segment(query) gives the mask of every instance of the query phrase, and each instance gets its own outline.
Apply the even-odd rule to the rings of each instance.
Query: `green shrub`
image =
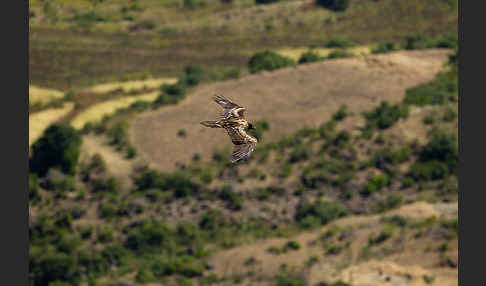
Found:
[[[409,173],[411,177],[417,181],[429,181],[442,179],[446,177],[449,173],[449,168],[445,163],[437,161],[428,161],[426,162],[417,162],[410,166]]]
[[[433,47],[434,45],[433,41],[431,39],[424,35],[420,34],[415,34],[417,35],[411,35],[407,36],[404,44],[404,48],[407,50],[423,49]]]
[[[376,48],[372,49],[371,53],[373,54],[386,53],[397,50],[399,48],[392,42],[383,42],[385,43],[380,43]]]
[[[175,98],[182,97],[184,94],[185,96],[186,88],[184,84],[184,83],[179,81],[179,82],[172,84],[163,84],[161,88],[163,92],[164,92],[168,95],[172,96]]]
[[[326,42],[325,47],[330,48],[344,48],[342,49],[349,48],[355,46],[354,42],[343,36],[341,36],[337,35],[339,36],[334,36],[332,37]],[[328,0],[317,0],[322,2],[325,1],[330,1]]]
[[[389,194],[386,199],[383,201],[378,202],[378,203],[375,209],[375,212],[380,213],[393,209],[400,206],[402,204],[403,200],[403,196],[399,194]]]
[[[348,214],[348,211],[338,204],[337,203],[322,201],[318,201],[312,204],[305,202],[298,205],[297,208],[295,218],[302,226],[306,227],[313,226],[314,221],[320,223],[318,224],[324,225],[333,220],[339,218]]]
[[[449,35],[444,35],[440,37],[436,40],[435,46],[438,48],[444,48],[457,49],[458,45],[458,43],[457,34],[447,34]]]
[[[453,68],[451,70],[444,72],[439,73],[434,80],[428,83],[421,84],[413,88],[407,89],[405,98],[403,102],[406,104],[411,104],[420,106],[429,105],[440,105],[444,104],[448,102],[453,98],[453,94],[457,93],[458,89],[458,82],[457,69]]]
[[[275,3],[279,1],[280,0],[255,0],[255,3],[258,4],[266,4]]]
[[[37,175],[33,173],[29,173],[29,201],[36,201],[40,198],[39,193],[38,183],[38,179]]]
[[[100,217],[104,219],[110,219],[116,217],[117,213],[117,209],[115,205],[110,203],[104,203],[104,204],[100,206],[100,210],[99,211],[100,213]]]
[[[82,273],[80,268],[77,264],[75,256],[60,252],[48,253],[40,257],[36,257],[30,256],[29,266],[29,270],[33,275],[33,281],[34,285],[48,285],[53,282],[58,283],[63,282],[73,285],[80,285]]]
[[[351,136],[348,131],[344,130],[342,130],[333,138],[332,143],[334,145],[337,147],[343,147],[351,140]]]
[[[351,0],[317,0],[317,3],[325,8],[338,12],[341,12],[346,10],[349,6],[351,2]]]
[[[331,59],[342,58],[352,57],[352,54],[347,51],[348,50],[342,49],[337,49],[328,54],[327,59]]]
[[[248,63],[248,66],[251,73],[256,73],[265,70],[271,71],[277,69],[293,65],[296,63],[291,59],[282,56],[274,52],[269,50],[265,50],[265,51],[254,54],[250,59]]]
[[[207,5],[208,4],[204,1],[200,0],[184,0],[184,8],[194,9],[199,7],[203,7]]]
[[[138,112],[141,112],[147,109],[151,106],[151,103],[146,101],[140,100],[138,100],[136,101],[130,105],[130,109],[132,109]]]
[[[175,197],[179,198],[188,196],[200,190],[200,185],[192,181],[190,177],[183,173],[178,172],[172,173],[160,173],[156,171],[150,170],[142,173],[135,181],[138,190],[143,191],[150,189],[173,190]]]
[[[289,162],[292,163],[296,163],[296,162],[308,160],[312,153],[311,146],[303,144],[298,146],[292,151],[292,152],[290,155]]]
[[[121,121],[116,123],[110,128],[108,132],[108,136],[110,139],[110,144],[117,146],[117,150],[121,150],[124,148],[129,144],[127,132],[129,127],[127,121]]]
[[[190,65],[185,68],[185,72],[184,83],[188,85],[189,86],[194,86],[198,84],[203,80],[205,79],[205,73],[203,69],[200,66],[196,65]]]
[[[243,202],[240,194],[235,193],[232,188],[231,186],[225,185],[227,186],[223,186],[222,190],[220,192],[219,197],[221,200],[228,201],[229,205],[229,208],[235,210],[239,210],[242,208]]]
[[[368,182],[360,193],[364,196],[368,196],[373,194],[380,190],[388,184],[389,184],[389,180],[386,174],[380,174],[373,176]]]
[[[379,107],[375,108],[372,112],[365,112],[364,115],[367,121],[367,127],[371,129],[375,128],[384,129],[391,127],[395,123],[402,118],[407,118],[409,113],[408,110],[408,106],[400,104],[391,105],[386,101],[382,101]]]
[[[342,105],[334,115],[333,115],[332,119],[336,121],[340,121],[344,119],[348,116],[347,106],[346,105]]]
[[[442,120],[446,122],[450,122],[454,121],[457,117],[457,113],[454,109],[450,108],[446,110],[442,118]]]
[[[369,245],[375,245],[380,244],[387,240],[393,235],[394,231],[394,227],[393,227],[389,225],[385,225],[380,233],[377,236],[371,235],[368,241]]]
[[[60,124],[54,124],[47,128],[42,137],[35,142],[32,146],[32,158],[30,161],[30,170],[40,176],[44,176],[47,172],[49,168],[58,167],[65,173],[74,174],[75,172],[79,157],[82,140],[79,132],[68,125]]]
[[[457,169],[458,153],[457,139],[455,134],[449,134],[441,131],[434,134],[430,141],[424,146],[420,153],[419,158],[421,162],[436,161],[443,162],[448,167],[451,172],[453,172]]]
[[[317,53],[313,51],[306,51],[308,52],[304,52],[300,57],[298,61],[299,64],[314,62],[322,60],[322,57]]]
[[[276,286],[306,286],[307,284],[305,281],[303,276],[294,273],[290,273],[286,271],[283,271],[277,275],[276,279],[277,281]]]
[[[101,229],[98,235],[98,240],[102,243],[110,242],[113,240],[113,236],[114,230],[110,227],[108,226]]]
[[[174,231],[166,224],[161,222],[150,220],[145,220],[131,230],[127,237],[125,241],[125,247],[139,253],[145,253],[154,252],[165,248],[166,251],[170,251],[174,249],[175,246],[171,237]]]
[[[299,250],[300,248],[300,244],[298,242],[294,241],[289,241],[289,243],[288,241],[284,247],[284,251],[289,250],[287,249],[294,250]]]

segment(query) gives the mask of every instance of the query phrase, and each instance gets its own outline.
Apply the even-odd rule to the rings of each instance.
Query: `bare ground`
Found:
[[[423,202],[416,202],[402,207],[382,215],[360,216],[347,217],[336,221],[329,225],[313,231],[299,234],[295,237],[283,238],[271,238],[217,253],[213,256],[210,261],[214,268],[212,272],[222,276],[240,275],[252,271],[269,279],[277,273],[281,264],[286,264],[290,267],[301,268],[311,256],[316,256],[319,260],[315,265],[308,267],[304,274],[310,285],[314,285],[322,281],[336,281],[340,280],[355,286],[398,285],[406,285],[410,286],[427,285],[423,279],[423,274],[435,278],[434,285],[457,285],[457,269],[444,268],[437,265],[437,256],[423,250],[435,243],[429,239],[417,241],[404,241],[402,245],[396,247],[400,251],[370,260],[363,260],[359,259],[361,248],[367,245],[369,234],[377,232],[380,218],[397,214],[410,219],[419,220],[429,218],[434,216],[446,218],[457,217],[457,203],[449,203],[431,204]],[[326,254],[322,250],[321,245],[317,242],[320,234],[328,230],[331,226],[354,229],[351,247],[338,256]],[[277,255],[268,252],[269,247],[281,247],[290,240],[300,243],[300,249]],[[256,264],[249,266],[245,266],[245,261],[251,257],[257,258]],[[246,285],[271,285],[264,279],[259,283],[247,281]],[[457,248],[453,248],[448,255],[454,257],[457,253]]]
[[[203,160],[209,160],[216,148],[231,148],[231,143],[224,131],[205,128],[198,123],[203,120],[213,119],[218,116],[219,108],[211,99],[212,94],[221,93],[247,108],[247,118],[251,121],[266,119],[270,125],[270,130],[265,133],[264,141],[268,142],[306,126],[316,126],[326,122],[341,105],[345,104],[351,112],[361,113],[374,107],[384,99],[392,103],[400,101],[404,96],[407,88],[429,81],[442,69],[450,50],[436,50],[402,51],[388,54],[372,55],[357,58],[337,59],[251,75],[235,80],[199,86],[183,101],[175,106],[169,106],[143,113],[135,119],[131,126],[130,137],[140,155],[154,167],[163,170],[174,170],[177,162],[187,164],[195,153],[201,154]],[[187,137],[178,137],[176,132],[182,128],[187,132]]]

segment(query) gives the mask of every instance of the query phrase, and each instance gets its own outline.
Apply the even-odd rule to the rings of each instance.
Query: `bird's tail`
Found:
[[[222,128],[222,126],[217,122],[219,121],[203,121],[199,123],[203,124],[202,125],[207,127],[214,128]]]

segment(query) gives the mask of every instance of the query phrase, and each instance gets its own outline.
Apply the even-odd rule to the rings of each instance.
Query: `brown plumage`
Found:
[[[223,107],[223,109],[220,120],[212,121],[203,121],[200,123],[204,126],[214,128],[224,128],[229,136],[234,146],[231,158],[231,162],[234,163],[243,159],[248,158],[251,153],[254,149],[258,140],[246,132],[250,129],[254,129],[251,123],[249,123],[244,117],[244,113],[246,109],[234,103],[230,100],[219,95],[218,95],[213,98],[216,103]]]

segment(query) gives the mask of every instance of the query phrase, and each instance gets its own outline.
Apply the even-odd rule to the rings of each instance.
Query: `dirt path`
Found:
[[[141,114],[134,122],[130,131],[132,140],[140,154],[157,168],[164,170],[172,170],[178,160],[188,162],[195,153],[201,153],[203,160],[211,158],[214,148],[231,147],[230,141],[222,130],[209,130],[200,125],[200,121],[216,118],[219,111],[218,106],[210,98],[215,93],[221,93],[247,108],[247,116],[250,121],[265,119],[270,123],[270,129],[263,138],[268,142],[305,126],[315,126],[327,121],[340,105],[347,104],[350,111],[359,113],[370,109],[383,100],[394,102],[400,101],[405,94],[405,90],[420,83],[430,81],[446,62],[450,50],[423,50],[421,51],[400,51],[395,53],[353,58],[332,60],[248,76],[240,79],[200,86],[178,105],[165,107]],[[187,132],[187,137],[178,137],[176,132],[182,128]]]

